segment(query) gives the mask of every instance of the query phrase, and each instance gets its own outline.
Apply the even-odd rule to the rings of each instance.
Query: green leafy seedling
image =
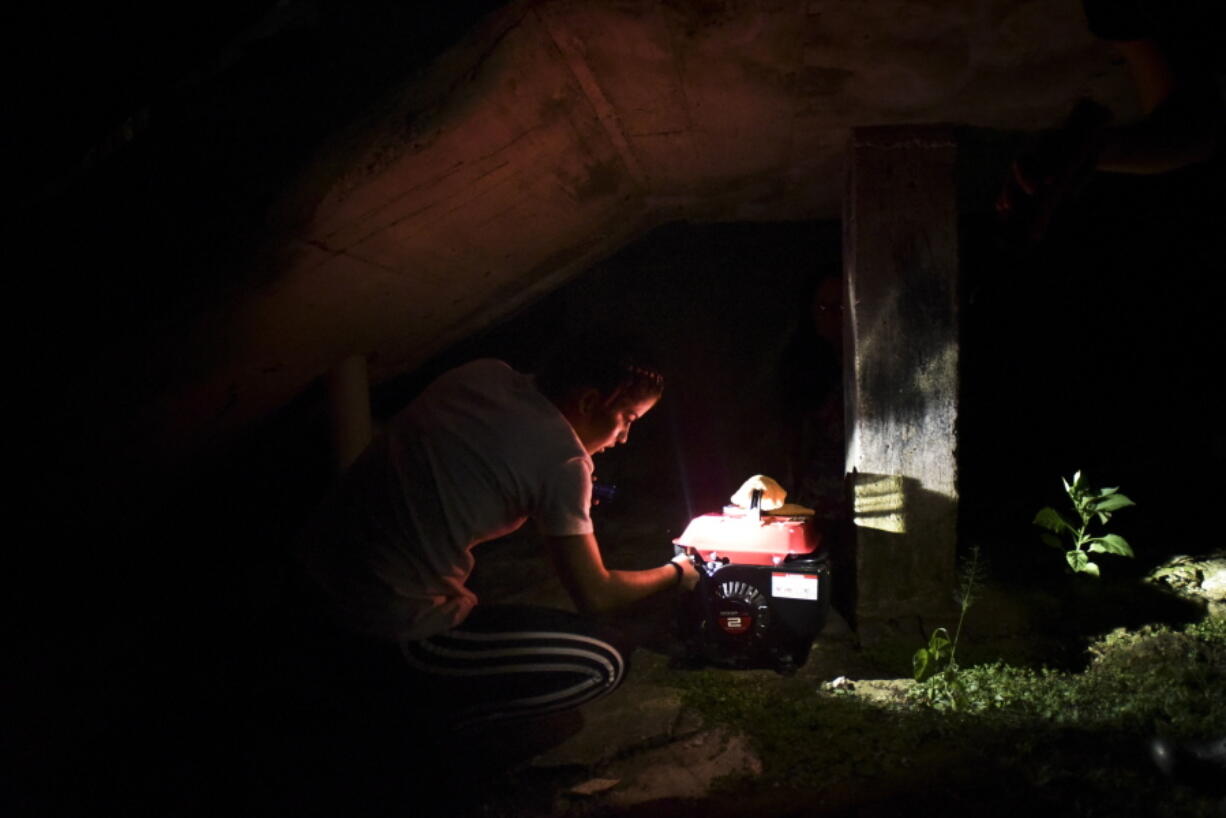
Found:
[[[1106,553],[1129,557],[1134,557],[1132,549],[1124,538],[1116,534],[1106,533],[1097,536],[1090,533],[1090,525],[1096,520],[1104,526],[1116,511],[1136,504],[1116,488],[1091,489],[1079,470],[1074,475],[1072,481],[1062,480],[1065,491],[1071,501],[1080,523],[1076,524],[1051,507],[1043,507],[1032,521],[1044,530],[1040,536],[1045,543],[1062,551],[1066,547],[1059,535],[1066,534],[1072,542],[1072,548],[1065,551],[1066,561],[1074,572],[1100,576],[1099,566],[1089,558],[1091,554]]]
[[[948,664],[953,652],[952,647],[953,643],[946,628],[938,627],[932,632],[927,646],[919,648],[913,657],[913,673],[916,681],[923,681],[938,672],[942,662]]]
[[[913,675],[916,682],[928,681],[926,701],[937,710],[957,710],[963,707],[967,699],[956,656],[956,650],[967,612],[974,602],[977,585],[983,582],[984,571],[978,546],[972,546],[968,557],[963,563],[959,572],[959,585],[955,597],[960,609],[959,618],[952,638],[946,628],[938,627],[931,633],[927,644],[916,651],[912,659]]]

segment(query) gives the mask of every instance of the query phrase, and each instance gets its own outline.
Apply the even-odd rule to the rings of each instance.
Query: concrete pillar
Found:
[[[909,626],[917,620],[942,620],[950,613],[955,561],[957,508],[956,429],[959,381],[958,308],[959,293],[957,188],[955,180],[956,141],[952,129],[941,125],[854,128],[851,139],[848,182],[844,205],[846,462],[853,507],[856,626],[862,637],[890,624]]]
[[[353,355],[344,359],[328,372],[326,380],[334,463],[338,473],[343,472],[357,457],[369,443],[372,437],[372,422],[366,357],[360,355]]]

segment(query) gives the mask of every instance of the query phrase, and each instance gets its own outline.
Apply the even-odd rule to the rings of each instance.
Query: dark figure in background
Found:
[[[837,271],[830,271],[818,277],[811,296],[808,313],[800,322],[781,358],[780,398],[784,410],[785,440],[788,467],[783,481],[790,501],[814,509],[825,550],[835,563],[832,603],[850,621],[854,620],[856,571],[851,551],[854,539],[850,531],[851,519],[847,490],[843,374],[843,279]]]
[[[653,594],[697,583],[696,569],[682,557],[648,570],[620,571],[605,568],[591,519],[593,455],[627,440],[632,424],[650,411],[662,394],[663,378],[607,346],[576,342],[563,345],[536,376],[519,373],[501,361],[477,360],[442,375],[401,411],[347,472],[308,527],[301,551],[310,603],[330,630],[375,661],[385,689],[401,688],[417,728],[429,726],[445,731],[570,709],[611,692],[624,679],[627,658],[614,637],[587,615],[626,606]],[[543,537],[546,552],[580,613],[525,606],[482,605],[465,585],[473,567],[472,547],[515,530],[531,517]]]
[[[1223,104],[1226,28],[1219,23],[1221,3],[1214,0],[1082,0],[1089,27],[1095,35],[1112,42],[1129,66],[1139,97],[1143,116],[1127,125],[1107,126],[1111,113],[1089,101],[1081,102],[1061,129],[1044,133],[1035,148],[1016,159],[996,204],[1003,222],[1028,242],[1043,239],[1056,209],[1094,171],[1142,174],[1163,173],[1210,159],[1219,148],[1226,133],[1226,108]]]
[[[845,455],[843,410],[842,281],[838,275],[829,274],[820,278],[814,287],[808,320],[803,320],[783,354],[780,386],[786,414],[788,467],[783,483],[789,494],[788,501],[814,508],[818,518],[829,522],[846,518],[844,479]]]

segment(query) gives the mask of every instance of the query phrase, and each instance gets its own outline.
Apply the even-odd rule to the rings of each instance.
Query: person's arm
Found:
[[[674,564],[681,566],[680,588],[692,589],[698,580],[697,570],[687,557],[677,556],[671,562],[655,568],[632,571],[606,569],[595,534],[576,535],[546,537],[547,547],[560,579],[578,609],[584,613],[602,613],[625,606],[662,591],[678,587],[678,575]]]

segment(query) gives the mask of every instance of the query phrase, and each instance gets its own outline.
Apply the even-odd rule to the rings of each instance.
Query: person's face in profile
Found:
[[[568,418],[589,455],[594,455],[611,447],[627,441],[631,425],[654,407],[659,398],[652,397],[637,401],[614,401],[611,405],[604,402],[597,390],[592,390],[580,399],[575,417]]]

